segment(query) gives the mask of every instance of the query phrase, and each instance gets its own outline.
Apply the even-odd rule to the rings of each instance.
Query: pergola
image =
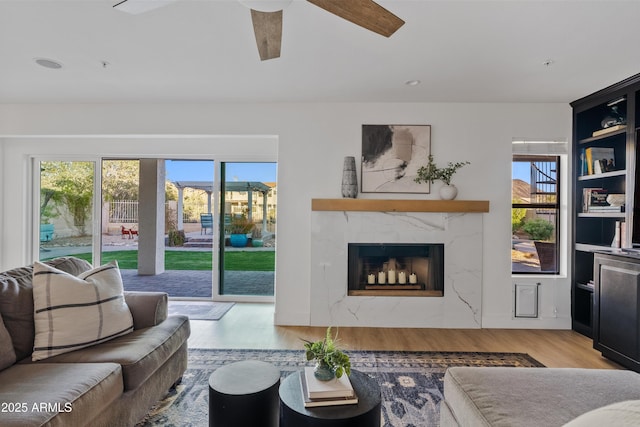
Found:
[[[267,211],[268,206],[267,201],[268,193],[271,188],[262,182],[246,181],[230,181],[224,183],[224,190],[235,192],[248,192],[248,219],[252,220],[252,212],[253,192],[261,193],[263,197],[263,230],[266,230],[268,212]],[[174,181],[173,184],[178,188],[178,201],[177,205],[178,225],[179,230],[184,228],[183,223],[183,192],[184,188],[190,188],[202,190],[207,193],[207,204],[208,212],[212,213],[212,196],[214,189],[213,182],[209,181]]]

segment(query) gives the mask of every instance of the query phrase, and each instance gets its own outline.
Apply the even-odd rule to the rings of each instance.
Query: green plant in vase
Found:
[[[231,222],[229,228],[230,238],[230,242],[233,247],[245,247],[248,241],[247,234],[253,231],[254,225],[246,216],[242,215],[242,216],[234,218]]]
[[[328,327],[324,339],[314,342],[306,340],[304,345],[306,352],[306,357],[307,361],[316,360],[316,366],[314,372],[315,377],[323,381],[327,381],[335,377],[339,378],[345,373],[349,376],[351,372],[351,366],[349,356],[336,346],[337,336],[332,337],[331,332],[331,327]]]
[[[457,188],[451,182],[453,175],[463,166],[470,164],[468,161],[452,163],[454,162],[448,162],[447,166],[443,168],[439,168],[435,163],[432,155],[428,155],[428,165],[422,166],[418,169],[416,178],[413,180],[417,183],[429,182],[432,185],[434,181],[441,180],[445,185],[440,190],[441,198],[448,200],[454,199],[457,194]]]

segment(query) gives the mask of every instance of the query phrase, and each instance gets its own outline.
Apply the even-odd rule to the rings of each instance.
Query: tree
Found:
[[[521,229],[524,224],[524,221],[527,213],[525,208],[512,208],[512,232],[515,232]],[[511,203],[522,203],[521,199],[514,199]]]
[[[76,228],[81,236],[86,235],[86,221],[91,215],[93,192],[93,176],[94,166],[93,162],[72,161],[72,162],[54,161],[41,162],[41,191],[42,195],[41,214],[47,214],[49,207],[48,203],[53,200],[66,206],[73,219],[73,224],[69,224]]]
[[[103,197],[105,201],[126,200],[138,200],[139,192],[139,160],[104,160],[102,166],[102,179]]]

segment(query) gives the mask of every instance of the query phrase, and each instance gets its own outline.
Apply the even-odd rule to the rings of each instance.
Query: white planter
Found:
[[[456,186],[452,184],[450,185],[444,185],[440,188],[439,193],[441,199],[446,200],[452,200],[456,198],[458,191]]]

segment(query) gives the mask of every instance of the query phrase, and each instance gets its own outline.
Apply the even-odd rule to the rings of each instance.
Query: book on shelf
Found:
[[[584,157],[585,157],[587,173],[588,175],[599,174],[616,170],[615,161],[615,152],[614,148],[602,147],[590,147],[585,149]]]
[[[313,399],[322,398],[338,398],[351,396],[355,393],[347,374],[343,375],[339,378],[334,378],[328,381],[321,381],[316,378],[314,374],[314,367],[305,367],[304,371],[304,375],[308,389],[308,397]]]
[[[583,198],[582,213],[618,213],[625,212],[625,208],[624,204],[617,204],[613,205],[608,201],[612,198],[619,199],[620,194],[610,194],[606,189],[600,188],[583,188]]]
[[[583,188],[583,212],[588,212],[590,207],[595,206],[608,206],[606,200],[608,193],[605,189],[601,188]]]
[[[308,385],[306,380],[307,376],[305,374],[306,370],[299,373],[302,394],[304,405],[306,408],[319,407],[345,405],[358,404],[358,399],[355,390],[351,389],[351,394],[346,396],[338,397],[313,398],[309,397]],[[343,375],[344,378],[347,375]]]
[[[592,206],[587,208],[587,212],[590,213],[620,213],[624,212],[624,207],[622,206]]]
[[[626,124],[618,124],[620,125],[616,125],[606,128],[595,131],[592,133],[592,137],[600,136],[620,130],[624,129],[626,128]]]
[[[621,206],[605,206],[599,207],[595,206],[597,207],[593,207],[586,209],[588,210],[584,213],[623,213],[625,209]]]

